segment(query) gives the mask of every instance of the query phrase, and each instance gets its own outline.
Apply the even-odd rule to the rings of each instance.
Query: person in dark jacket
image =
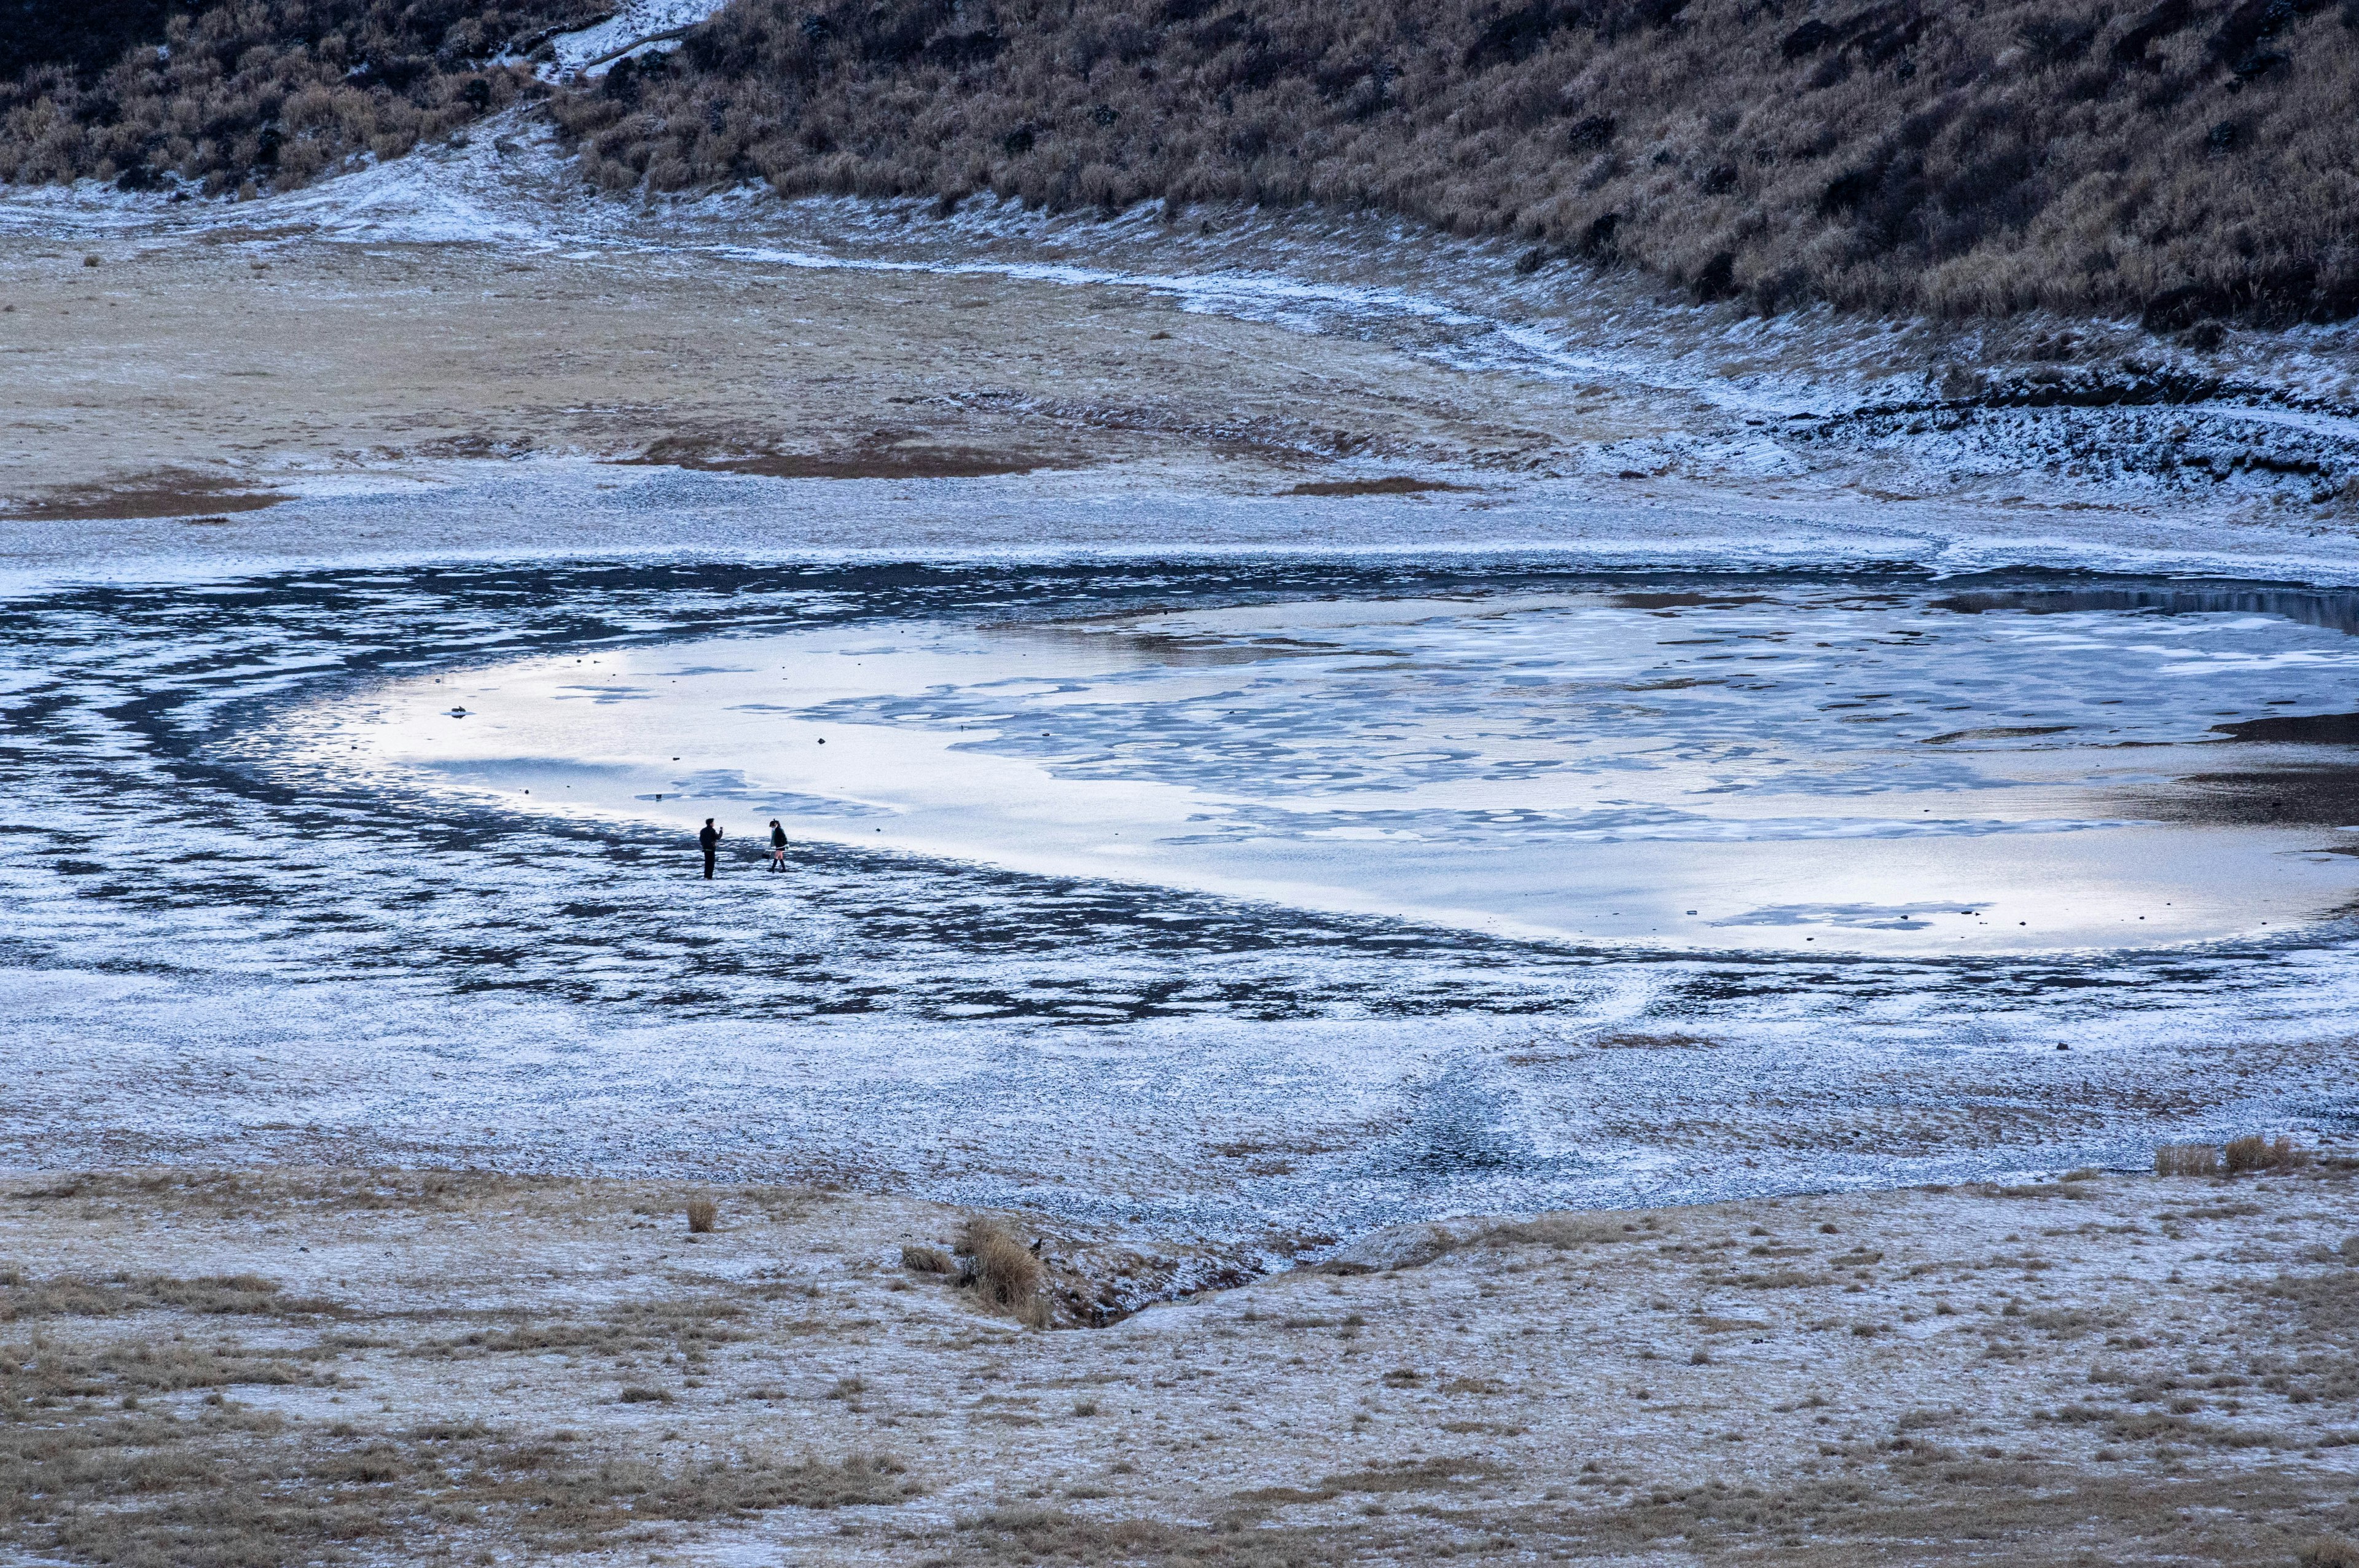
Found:
[[[772,819],[769,824],[770,831],[771,860],[769,870],[775,872],[786,870],[786,853],[788,846],[788,838],[778,819]]]
[[[713,880],[717,848],[724,834],[716,826],[713,818],[707,818],[698,836],[698,839],[703,857],[703,876],[705,880]]]

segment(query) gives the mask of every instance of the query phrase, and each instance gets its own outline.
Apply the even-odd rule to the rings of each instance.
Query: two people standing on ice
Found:
[[[707,818],[697,838],[703,859],[703,880],[713,880],[718,846],[725,835],[717,826],[713,818]],[[786,870],[787,836],[780,822],[777,818],[769,822],[771,859],[768,870],[775,872]]]

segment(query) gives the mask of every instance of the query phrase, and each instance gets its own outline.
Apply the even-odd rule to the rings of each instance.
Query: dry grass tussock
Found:
[[[2217,1174],[2220,1169],[2219,1152],[2216,1147],[2206,1144],[2165,1144],[2158,1147],[2155,1152],[2155,1168],[2157,1174],[2167,1176],[2208,1176]]]
[[[717,1227],[718,1209],[713,1200],[707,1196],[699,1195],[690,1198],[685,1206],[685,1214],[688,1228],[691,1234],[708,1234],[713,1232]]]
[[[1046,1327],[1049,1319],[1049,1303],[1040,1292],[1045,1272],[1040,1259],[1000,1222],[984,1216],[968,1221],[960,1246],[968,1262],[959,1281],[961,1287],[974,1290],[985,1304],[1035,1328]]]
[[[2298,1169],[2311,1162],[2311,1152],[2297,1147],[2291,1138],[2281,1134],[2273,1140],[2259,1134],[2246,1134],[2229,1140],[2223,1147],[2208,1144],[2164,1144],[2155,1151],[2155,1173],[2168,1176],[2214,1176],[2224,1172],[2231,1174]]]
[[[1544,1214],[1526,1221],[1516,1221],[1490,1227],[1478,1233],[1469,1244],[1490,1247],[1538,1245],[1560,1251],[1597,1245],[1647,1239],[1648,1232],[1641,1226],[1624,1221],[1617,1214],[1593,1215],[1571,1212]]]
[[[190,1279],[124,1274],[100,1279],[67,1275],[35,1280],[15,1268],[0,1266],[0,1324],[55,1317],[104,1317],[147,1311],[177,1309],[209,1315],[261,1315],[294,1318],[348,1316],[347,1310],[334,1302],[285,1296],[277,1282],[252,1275],[213,1276]]]
[[[2143,311],[2159,327],[2226,312],[2282,319],[2359,310],[2359,7],[2320,0],[2001,0],[1972,7],[1899,0],[1859,6],[1726,0],[1496,0],[1482,6],[1333,0],[1247,8],[1219,0],[736,1],[664,56],[553,103],[592,181],[611,189],[679,189],[758,178],[783,192],[939,197],[946,206],[984,189],[1056,209],[1119,210],[1144,200],[1327,204],[1395,211],[1460,233],[1525,236],[1531,270],[1568,254],[1636,263],[1708,297],[1743,297],[1767,310],[1812,297],[1854,307],[1970,314],[2037,308]]]
[[[543,90],[528,72],[495,59],[561,27],[581,26],[606,10],[586,0],[102,0],[58,8],[59,26],[0,29],[0,181],[38,183],[95,176],[131,189],[157,189],[176,176],[212,195],[303,185],[368,155],[389,159]]]
[[[917,1272],[940,1275],[956,1272],[957,1266],[954,1258],[941,1248],[921,1244],[905,1244],[901,1250],[901,1260],[905,1268]]]
[[[2223,1162],[2230,1173],[2291,1169],[2307,1162],[2307,1152],[2297,1148],[2289,1137],[2281,1134],[2273,1141],[2257,1134],[2247,1134],[2229,1141],[2223,1149]]]

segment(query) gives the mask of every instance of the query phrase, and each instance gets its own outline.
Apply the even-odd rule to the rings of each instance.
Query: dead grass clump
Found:
[[[713,1232],[717,1225],[717,1206],[710,1196],[699,1195],[687,1200],[686,1208],[686,1219],[689,1231],[693,1234],[705,1234]]]
[[[817,453],[788,453],[767,448],[746,449],[723,438],[670,436],[657,439],[640,457],[614,460],[617,466],[668,466],[695,470],[775,479],[855,480],[870,479],[904,480],[992,477],[1069,466],[1065,460],[1046,453],[903,445],[898,432],[880,432],[843,449]]]
[[[980,1216],[967,1221],[961,1247],[970,1261],[959,1282],[962,1288],[973,1289],[987,1305],[1033,1327],[1046,1326],[1049,1308],[1040,1292],[1044,1271],[1039,1257],[996,1220]]]
[[[2321,1536],[2305,1541],[2297,1552],[2297,1562],[2300,1568],[2359,1568],[2359,1544],[2345,1538]]]
[[[2158,1146],[2155,1152],[2155,1167],[2157,1174],[2164,1176],[2207,1176],[2218,1174],[2220,1168],[2219,1149],[2209,1144],[2166,1144]]]
[[[397,1540],[401,1561],[444,1560],[459,1540],[491,1533],[519,1546],[526,1560],[596,1548],[653,1521],[692,1522],[744,1518],[766,1509],[894,1505],[923,1493],[898,1461],[880,1454],[787,1464],[764,1457],[675,1468],[575,1452],[571,1433],[535,1442],[511,1443],[473,1420],[428,1423],[397,1434],[357,1435],[347,1423],[321,1426],[220,1402],[178,1415],[149,1415],[134,1406],[22,1401],[29,1359],[0,1351],[1,1409],[42,1411],[38,1419],[0,1419],[0,1556],[177,1568],[285,1568],[343,1560]]]
[[[353,1316],[349,1309],[333,1302],[284,1297],[277,1282],[252,1275],[210,1276],[185,1280],[161,1276],[121,1276],[100,1280],[67,1274],[34,1281],[14,1272],[0,1279],[0,1323],[54,1316],[92,1317],[174,1309],[211,1315],[267,1315],[284,1317]]]
[[[1746,1272],[1723,1279],[1722,1282],[1746,1289],[1771,1290],[1814,1288],[1835,1282],[1834,1276],[1793,1269],[1780,1269],[1769,1271]]]
[[[1016,1557],[1027,1563],[1071,1561],[1092,1563],[1173,1560],[1183,1546],[1201,1546],[1204,1533],[1146,1519],[1087,1518],[1059,1510],[1026,1507],[998,1508],[982,1515],[958,1520],[957,1529],[979,1536],[995,1555]]]
[[[1375,1494],[1463,1489],[1506,1475],[1506,1467],[1495,1462],[1473,1456],[1437,1456],[1416,1460],[1404,1460],[1321,1478],[1319,1490],[1332,1497],[1346,1493]]]
[[[795,1506],[817,1509],[897,1504],[925,1494],[924,1485],[907,1476],[907,1465],[888,1455],[875,1454],[849,1457],[832,1466],[807,1461],[782,1473]]]
[[[940,1275],[951,1274],[957,1267],[951,1254],[941,1249],[931,1245],[906,1244],[901,1250],[901,1260],[903,1268],[918,1272]]]
[[[1529,1220],[1508,1222],[1486,1227],[1465,1244],[1495,1248],[1522,1245],[1537,1245],[1558,1250],[1568,1250],[1587,1246],[1642,1239],[1641,1235],[1614,1219],[1571,1213],[1555,1213],[1538,1216]]]
[[[2292,1168],[2303,1162],[2303,1152],[2297,1149],[2289,1136],[2281,1135],[2272,1141],[2258,1134],[2248,1134],[2230,1140],[2223,1150],[2226,1168],[2231,1173]]]

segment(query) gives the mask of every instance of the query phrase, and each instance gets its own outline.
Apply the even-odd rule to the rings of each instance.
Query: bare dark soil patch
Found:
[[[104,491],[75,491],[30,499],[0,498],[0,521],[100,521],[187,517],[204,523],[221,520],[205,514],[260,511],[294,498],[282,492],[251,491],[234,481],[194,474],[165,473]]]
[[[2139,792],[2125,803],[2138,815],[2166,821],[2238,826],[2302,826],[2338,827],[2359,822],[2359,766],[2315,765],[2195,773],[2181,777],[2169,792]]]
[[[1299,496],[1337,497],[1410,494],[1438,492],[1467,492],[1475,487],[1402,476],[1388,476],[1379,479],[1303,482],[1295,485],[1281,493]]]
[[[668,438],[652,445],[642,457],[617,460],[625,466],[665,466],[694,470],[778,479],[881,480],[958,479],[999,476],[1074,465],[1070,460],[1031,452],[951,447],[864,444],[831,452],[794,453],[767,450],[746,452],[718,450]]]
[[[2214,725],[2212,730],[2243,741],[2359,746],[2359,714],[2328,714],[2321,715],[2279,716]]]

